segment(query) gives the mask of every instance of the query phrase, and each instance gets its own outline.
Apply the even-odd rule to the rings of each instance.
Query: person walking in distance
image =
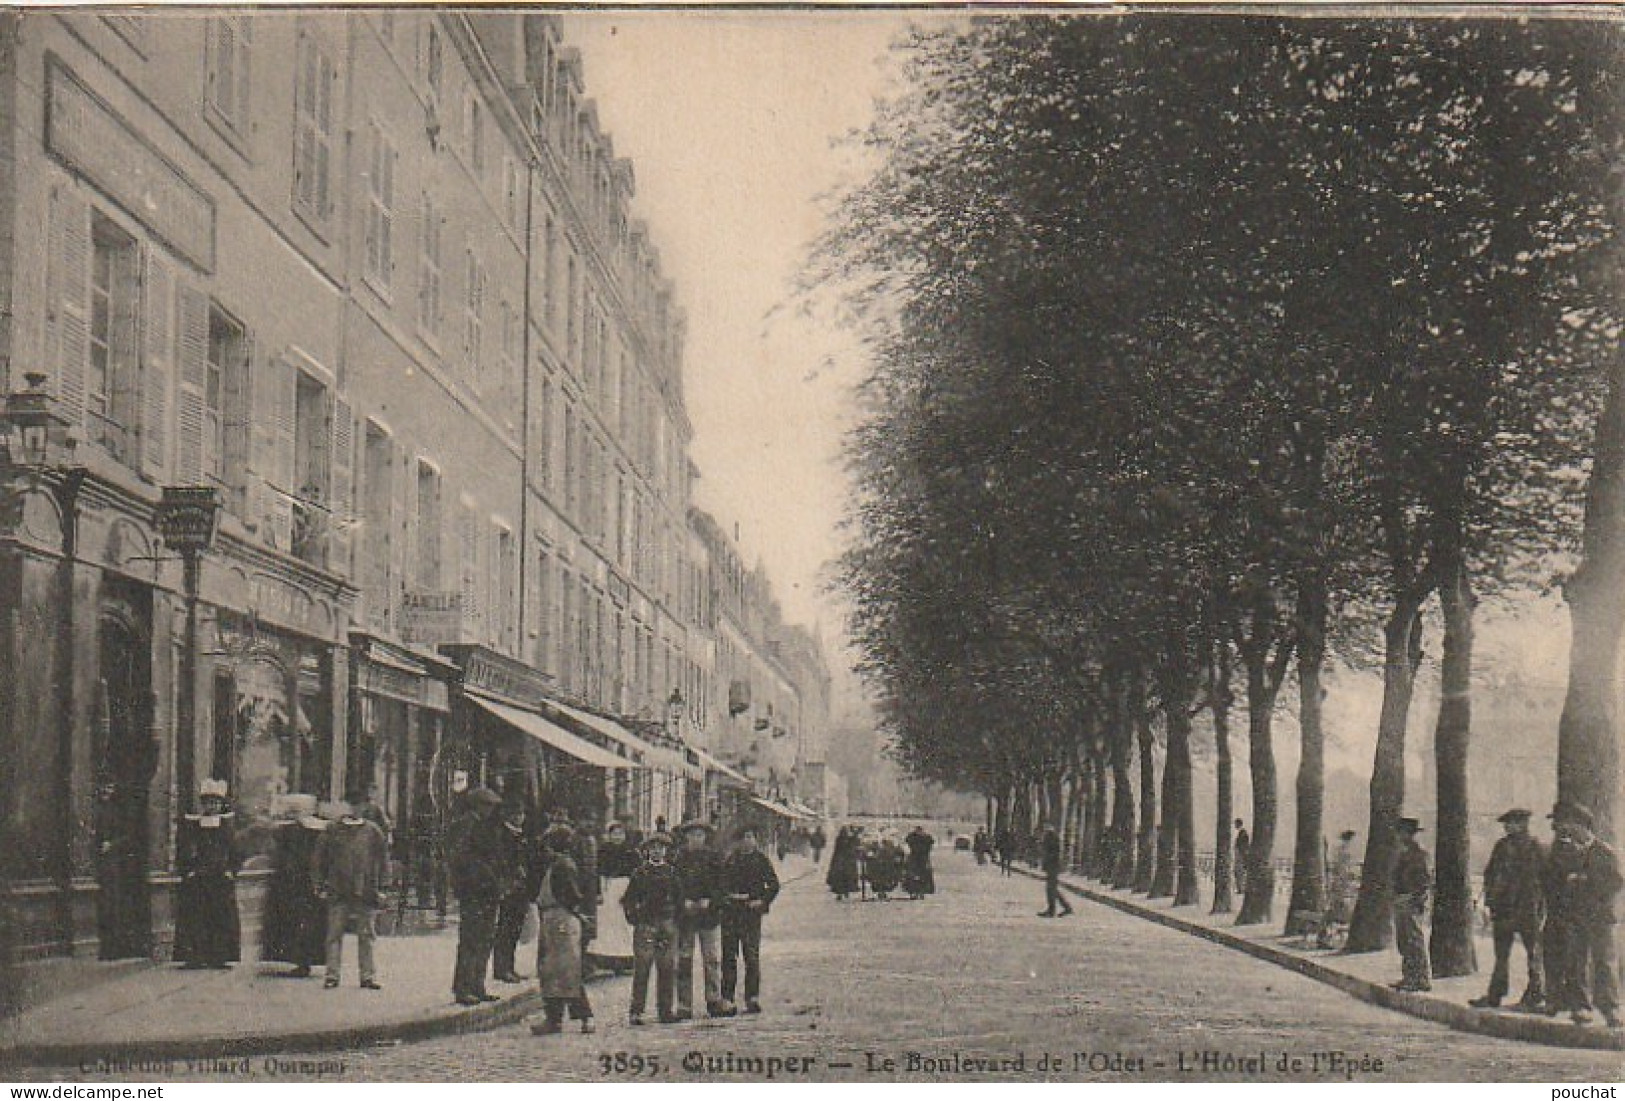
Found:
[[[1248,871],[1248,863],[1251,845],[1249,834],[1242,819],[1238,818],[1234,820],[1235,837],[1234,842],[1234,877],[1235,891],[1238,896],[1245,896]]]
[[[780,882],[766,854],[761,852],[754,831],[746,830],[724,864],[722,872],[726,901],[722,922],[722,948],[721,1007],[725,1015],[732,1015],[738,980],[738,958],[742,953],[744,962],[744,1013],[751,1014],[761,1013],[759,998],[761,986],[760,950],[762,921],[780,891]]]
[[[1426,854],[1415,837],[1422,829],[1418,819],[1402,816],[1394,826],[1402,844],[1392,871],[1392,910],[1396,939],[1402,960],[1402,979],[1392,984],[1394,989],[1406,992],[1418,992],[1431,990],[1431,970],[1426,939],[1421,927],[1433,882]]]
[[[487,787],[471,789],[466,799],[467,813],[456,823],[450,854],[452,886],[459,903],[458,950],[452,990],[458,1004],[469,1006],[499,999],[486,991],[485,979],[491,956],[496,919],[502,898],[510,891],[516,871],[507,860],[511,848],[503,836],[507,831],[498,814],[502,797]]]
[[[1616,899],[1622,884],[1618,859],[1612,848],[1595,836],[1590,809],[1574,802],[1560,802],[1552,814],[1556,836],[1548,866],[1548,926],[1557,925],[1561,931],[1561,970],[1554,984],[1552,1012],[1567,1010],[1576,1024],[1590,1024],[1592,1008],[1601,1012],[1609,1028],[1622,1028],[1615,958]]]
[[[1016,842],[1013,833],[1008,827],[999,831],[996,846],[1001,875],[1008,876],[1012,874],[1011,864],[1015,856]]]
[[[643,1025],[650,971],[656,971],[658,1018],[662,1024],[677,1020],[673,1006],[678,935],[677,922],[683,903],[683,889],[677,871],[667,860],[671,845],[670,835],[657,831],[644,842],[644,861],[633,873],[621,902],[628,923],[633,926],[634,970],[629,1017],[630,1025]]]
[[[814,829],[809,838],[813,861],[815,866],[821,865],[821,855],[827,843],[827,836],[821,824]]]
[[[1057,916],[1057,907],[1061,908],[1058,916],[1071,916],[1073,909],[1060,890],[1059,877],[1062,867],[1062,855],[1060,837],[1055,829],[1047,828],[1044,832],[1041,845],[1041,863],[1045,878],[1047,910],[1039,912],[1039,917],[1052,918]]]
[[[356,814],[352,808],[345,806],[334,823],[320,835],[316,856],[316,881],[318,893],[327,902],[324,988],[333,989],[340,985],[343,939],[347,930],[353,930],[357,938],[360,987],[369,990],[379,990],[374,959],[375,932],[374,915],[382,904],[381,890],[387,879],[387,844],[384,834],[375,823]]]
[[[1543,1009],[1545,972],[1541,943],[1544,908],[1542,877],[1546,856],[1543,846],[1529,832],[1530,811],[1515,807],[1498,818],[1506,833],[1495,845],[1484,873],[1484,896],[1493,923],[1494,965],[1487,994],[1469,1001],[1474,1007],[1491,1008],[1499,1006],[1509,989],[1509,965],[1514,939],[1522,938],[1529,977],[1517,1008],[1529,1011]]]

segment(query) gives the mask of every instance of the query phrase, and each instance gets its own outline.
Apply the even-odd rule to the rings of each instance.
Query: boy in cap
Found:
[[[1495,962],[1487,994],[1468,1003],[1479,1008],[1496,1008],[1508,991],[1510,954],[1514,940],[1521,937],[1525,948],[1528,974],[1526,989],[1517,1006],[1524,1011],[1543,1008],[1545,972],[1540,941],[1544,915],[1544,903],[1541,878],[1546,856],[1542,844],[1528,833],[1530,810],[1514,807],[1499,817],[1506,834],[1497,841],[1484,872],[1484,900],[1492,915]]]
[[[660,1023],[669,1023],[677,1019],[673,1011],[674,981],[677,955],[678,917],[682,910],[683,892],[677,871],[667,860],[671,845],[670,835],[658,831],[644,843],[644,861],[633,873],[621,903],[629,924],[633,926],[634,971],[629,1020],[633,1026],[643,1025],[650,969],[655,968],[657,975],[657,1006]]]
[[[680,848],[674,860],[683,889],[683,905],[678,925],[677,1015],[681,1019],[693,1018],[693,975],[696,946],[702,961],[704,997],[708,1015],[713,1017],[729,1015],[721,997],[721,919],[726,897],[723,883],[721,858],[711,845],[711,827],[702,821],[690,820],[679,828]]]
[[[510,891],[517,872],[506,860],[507,845],[502,835],[506,830],[498,815],[503,799],[489,788],[477,787],[466,795],[467,814],[456,821],[450,855],[452,887],[459,904],[458,948],[453,983],[453,995],[458,1005],[471,1006],[499,999],[486,990],[485,980],[491,957],[497,914],[502,898]]]
[[[1426,854],[1415,838],[1422,828],[1417,818],[1400,817],[1394,828],[1402,843],[1392,874],[1392,910],[1396,939],[1402,959],[1402,979],[1392,984],[1394,989],[1405,992],[1423,992],[1431,989],[1431,970],[1426,939],[1422,929],[1422,920],[1433,882]]]
[[[1560,960],[1548,1013],[1569,1010],[1576,1024],[1590,1024],[1592,1006],[1601,1011],[1609,1028],[1622,1028],[1614,949],[1615,899],[1621,887],[1621,874],[1615,852],[1593,834],[1593,819],[1589,809],[1574,802],[1560,802],[1552,813],[1556,835],[1546,877],[1549,928],[1556,927]]]

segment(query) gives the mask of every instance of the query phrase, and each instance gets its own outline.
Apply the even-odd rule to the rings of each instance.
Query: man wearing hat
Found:
[[[628,923],[633,927],[634,970],[629,1019],[633,1026],[643,1025],[651,968],[657,973],[657,1007],[661,1024],[677,1020],[673,1010],[673,1001],[679,917],[683,904],[683,889],[677,870],[666,860],[671,848],[671,837],[663,832],[656,832],[644,842],[644,860],[633,873],[621,903]]]
[[[508,847],[503,835],[507,831],[498,814],[503,799],[488,787],[476,787],[466,797],[467,815],[456,822],[450,855],[452,887],[459,904],[458,948],[453,985],[454,997],[459,1005],[470,1006],[499,999],[486,991],[485,980],[492,952],[496,918],[502,898],[508,893],[515,877],[515,870],[505,858]]]
[[[1402,978],[1392,986],[1405,993],[1431,990],[1431,970],[1426,939],[1422,930],[1422,921],[1433,882],[1426,854],[1415,837],[1423,829],[1415,817],[1400,817],[1394,827],[1402,843],[1392,871],[1392,910],[1396,939],[1402,959]]]
[[[1498,1007],[1509,988],[1509,964],[1514,938],[1521,938],[1526,952],[1528,977],[1525,991],[1517,1006],[1521,1010],[1535,1010],[1543,1007],[1545,970],[1541,947],[1544,904],[1542,877],[1546,856],[1543,846],[1529,832],[1530,810],[1513,807],[1498,818],[1506,834],[1496,843],[1484,872],[1484,900],[1492,915],[1495,962],[1487,994],[1470,1000],[1471,1005],[1482,1008]]]
[[[1616,853],[1594,834],[1591,810],[1574,802],[1559,802],[1552,814],[1556,836],[1546,870],[1547,927],[1556,947],[1553,988],[1548,1013],[1568,1010],[1576,1024],[1590,1024],[1592,1006],[1601,1011],[1610,1028],[1622,1027],[1614,948],[1615,900],[1622,883]]]
[[[697,944],[702,961],[704,997],[708,1014],[713,1017],[729,1015],[729,1008],[722,1003],[721,992],[721,919],[726,900],[721,858],[711,845],[712,831],[708,823],[691,819],[678,828],[681,845],[674,861],[683,887],[683,906],[678,925],[677,1013],[679,1019],[693,1018],[694,958]]]

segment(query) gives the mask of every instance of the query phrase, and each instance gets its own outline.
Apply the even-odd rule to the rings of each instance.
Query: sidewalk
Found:
[[[1565,1018],[1469,1007],[1468,1000],[1485,992],[1494,955],[1490,940],[1481,936],[1476,943],[1479,972],[1468,976],[1433,980],[1431,993],[1400,993],[1388,985],[1399,977],[1399,960],[1395,951],[1346,955],[1305,944],[1301,938],[1282,935],[1283,910],[1264,925],[1235,926],[1235,914],[1209,915],[1209,902],[1175,908],[1171,899],[1154,899],[1084,882],[1076,876],[1063,876],[1061,885],[1072,894],[1244,952],[1335,987],[1361,1000],[1462,1031],[1564,1047],[1625,1051],[1625,1032],[1574,1025]],[[1520,951],[1515,953],[1510,975],[1513,1000],[1522,991],[1525,975]],[[1038,873],[1018,866],[1014,869],[1031,878],[1042,879]]]
[[[488,988],[503,999],[477,1007],[456,1006],[449,991],[456,952],[456,927],[426,935],[378,938],[376,956],[381,993],[359,989],[354,938],[346,939],[343,986],[326,991],[319,966],[310,978],[290,978],[287,965],[241,962],[228,971],[184,970],[173,964],[97,965],[121,972],[95,983],[63,984],[68,988],[0,1023],[0,1064],[90,1064],[100,1060],[158,1059],[333,1049],[495,1027],[539,1009],[536,986],[493,983]]]

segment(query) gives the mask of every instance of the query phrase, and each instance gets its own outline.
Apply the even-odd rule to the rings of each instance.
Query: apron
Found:
[[[577,915],[557,904],[552,889],[553,868],[544,878],[538,900],[541,949],[538,974],[541,995],[545,998],[574,999],[584,996],[582,969],[582,922]]]

